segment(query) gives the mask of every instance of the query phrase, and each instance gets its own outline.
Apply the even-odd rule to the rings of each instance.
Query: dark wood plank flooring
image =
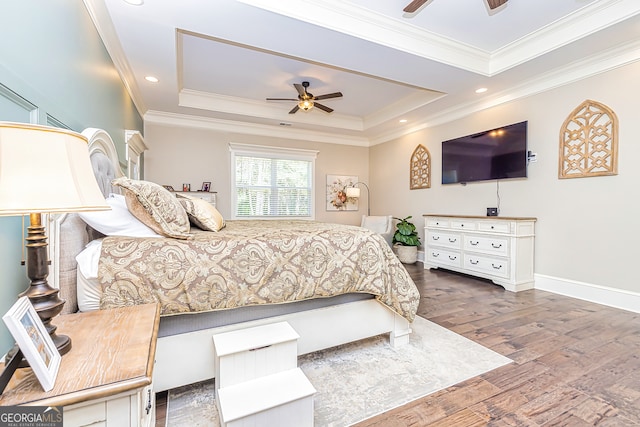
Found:
[[[357,427],[433,426],[640,426],[640,314],[625,311],[537,290],[512,293],[487,281],[438,270],[425,271],[420,263],[406,266],[420,290],[422,298],[418,315],[460,334],[512,359],[513,363],[360,423]]]
[[[633,313],[537,290],[512,293],[487,281],[440,270],[425,271],[421,263],[406,266],[421,292],[422,299],[417,314],[513,359],[512,363],[357,424],[357,427],[441,426],[640,426],[640,314]],[[165,393],[157,395],[157,427],[165,426],[166,397]]]

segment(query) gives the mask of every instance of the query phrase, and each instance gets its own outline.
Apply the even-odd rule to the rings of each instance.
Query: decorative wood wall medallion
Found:
[[[415,189],[430,188],[431,176],[430,153],[423,145],[419,144],[414,151],[411,157],[410,166],[410,188],[411,190]]]
[[[603,104],[590,100],[586,100],[571,113],[562,126],[560,133],[559,178],[573,178],[610,175],[617,175],[618,120],[614,112]]]

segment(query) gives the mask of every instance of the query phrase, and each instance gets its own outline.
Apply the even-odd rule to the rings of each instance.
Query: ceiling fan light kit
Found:
[[[297,105],[289,111],[289,114],[294,114],[299,110],[308,111],[315,107],[329,113],[330,113],[334,110],[316,101],[321,100],[334,98],[338,98],[343,96],[341,92],[336,92],[318,96],[317,97],[306,90],[310,84],[308,81],[304,81],[300,84],[296,83],[293,84],[298,93],[297,99],[293,98],[267,98],[266,101],[298,101]]]

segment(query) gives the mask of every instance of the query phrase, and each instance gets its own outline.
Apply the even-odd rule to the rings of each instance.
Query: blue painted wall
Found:
[[[117,146],[121,162],[124,162],[125,148],[124,129],[143,131],[143,122],[117,72],[81,0],[0,0],[0,95],[0,120],[19,121],[46,124],[57,121],[78,132],[88,127],[102,128],[109,132]],[[20,265],[23,242],[22,222],[19,217],[0,217],[0,315],[4,314],[28,285],[24,267]],[[12,347],[14,341],[4,324],[0,322],[0,356]],[[17,106],[16,102],[31,105],[36,108],[30,112]],[[7,98],[7,93],[14,93],[13,100]]]

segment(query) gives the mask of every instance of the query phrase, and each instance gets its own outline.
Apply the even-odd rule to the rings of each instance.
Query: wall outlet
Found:
[[[496,208],[487,208],[487,216],[498,216],[498,209]]]

